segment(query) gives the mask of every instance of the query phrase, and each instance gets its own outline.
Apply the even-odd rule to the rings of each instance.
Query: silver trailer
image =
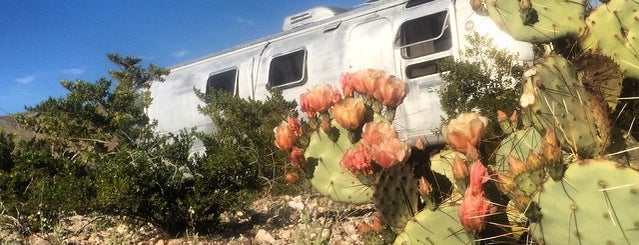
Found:
[[[148,111],[149,116],[157,121],[159,133],[176,132],[184,128],[196,127],[200,130],[211,132],[214,127],[210,119],[198,112],[197,106],[202,103],[194,94],[193,87],[205,91],[212,88],[225,90],[244,98],[265,99],[267,84],[281,88],[285,98],[298,100],[298,96],[312,86],[322,83],[330,83],[338,88],[341,74],[365,68],[381,69],[409,83],[410,92],[398,109],[394,123],[400,137],[406,140],[422,137],[428,144],[442,143],[435,131],[441,121],[442,112],[437,92],[442,80],[438,75],[437,62],[446,57],[459,57],[460,50],[465,46],[465,36],[475,31],[492,38],[494,43],[519,54],[520,60],[532,59],[532,51],[529,44],[514,41],[499,30],[490,19],[475,14],[467,1],[435,0],[380,0],[371,1],[349,9],[318,7],[286,17],[282,32],[265,38],[171,68],[165,82],[153,84],[150,90],[154,101]]]

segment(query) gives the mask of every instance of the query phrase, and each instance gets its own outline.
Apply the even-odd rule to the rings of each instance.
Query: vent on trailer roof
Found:
[[[316,7],[305,11],[291,15],[285,18],[282,28],[282,31],[286,31],[307,24],[312,23],[329,18],[348,11],[349,10],[341,8],[333,7]]]

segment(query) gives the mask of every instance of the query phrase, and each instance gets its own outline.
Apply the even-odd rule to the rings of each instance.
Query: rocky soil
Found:
[[[167,245],[190,244],[322,244],[361,244],[356,226],[362,221],[370,222],[374,214],[373,205],[362,205],[358,206],[338,203],[316,194],[308,194],[294,197],[288,196],[268,197],[262,198],[254,202],[251,209],[234,213],[225,213],[219,218],[223,229],[213,235],[190,234],[178,238],[168,237],[160,231],[149,224],[131,225],[115,217],[102,217],[72,216],[65,219],[48,234],[36,234],[25,237],[14,232],[17,224],[13,224],[9,221],[0,225],[0,244],[26,244],[43,245],[66,244],[132,244]]]

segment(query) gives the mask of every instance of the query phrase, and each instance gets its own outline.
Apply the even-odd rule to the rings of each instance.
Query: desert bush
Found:
[[[144,113],[151,101],[148,89],[153,81],[162,81],[162,75],[169,74],[166,70],[152,65],[143,69],[140,59],[110,54],[109,59],[121,69],[109,72],[113,80],[103,79],[93,82],[62,80],[61,85],[68,90],[68,95],[58,98],[50,98],[34,106],[27,107],[28,113],[16,116],[21,125],[36,133],[36,137],[15,144],[13,138],[5,134],[0,135],[0,187],[3,207],[11,211],[5,214],[18,218],[27,232],[51,229],[62,215],[74,213],[83,214],[94,213],[121,216],[152,223],[173,236],[190,230],[201,232],[214,231],[221,212],[244,208],[267,187],[279,190],[288,188],[279,180],[286,169],[285,156],[273,150],[272,128],[295,108],[295,103],[284,100],[281,94],[275,91],[264,101],[248,100],[219,93],[208,95],[199,94],[207,103],[202,112],[210,116],[217,126],[213,134],[205,134],[186,129],[179,133],[159,135],[154,132],[154,124]],[[197,135],[205,144],[206,154],[192,154],[191,150]]]
[[[197,94],[206,104],[200,108],[201,113],[210,117],[216,127],[212,134],[200,134],[199,138],[203,141],[206,148],[206,156],[203,161],[222,166],[227,165],[238,174],[243,175],[243,180],[230,182],[247,186],[262,188],[268,186],[270,191],[276,191],[276,194],[296,191],[294,187],[289,187],[282,181],[282,177],[290,166],[285,154],[276,150],[273,144],[274,139],[272,131],[288,114],[295,113],[296,102],[285,100],[280,91],[269,88],[269,96],[263,101],[241,98],[222,91],[215,91],[207,95],[197,90]]]
[[[443,110],[449,118],[453,118],[461,113],[475,111],[484,116],[493,117],[498,109],[508,112],[518,109],[518,95],[521,89],[518,80],[523,74],[525,66],[518,63],[517,56],[504,49],[495,48],[490,39],[475,33],[466,37],[470,45],[463,52],[460,60],[447,59],[439,64],[441,71],[448,71],[440,75],[444,82],[440,94],[440,100]]]

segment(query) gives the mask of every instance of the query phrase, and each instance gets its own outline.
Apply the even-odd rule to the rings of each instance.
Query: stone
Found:
[[[269,234],[266,230],[260,229],[259,229],[256,234],[254,239],[257,244],[263,244],[265,245],[270,244],[274,244],[275,242],[275,240],[270,233]]]

